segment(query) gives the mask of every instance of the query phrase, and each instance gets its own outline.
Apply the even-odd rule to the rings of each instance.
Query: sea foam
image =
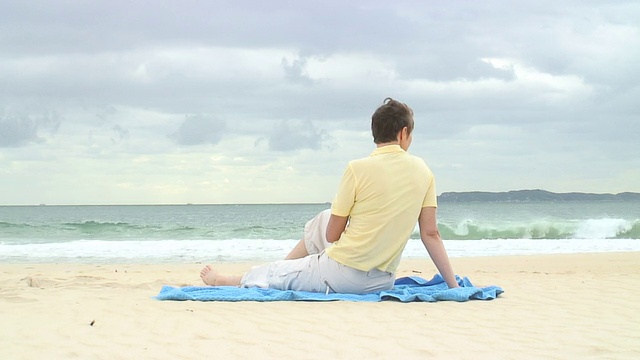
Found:
[[[117,262],[153,263],[158,262],[216,262],[273,261],[283,259],[299,240],[274,240],[232,239],[230,240],[147,240],[143,241],[133,240],[112,241],[96,240],[77,240],[65,242],[49,243],[12,244],[0,243],[0,262],[29,262],[33,263],[50,262],[102,263]],[[634,239],[540,239],[444,240],[450,257],[496,256],[540,254],[598,252],[627,251],[640,251],[640,240]],[[427,258],[428,254],[420,240],[413,239],[408,242],[404,252],[404,257],[415,258]]]

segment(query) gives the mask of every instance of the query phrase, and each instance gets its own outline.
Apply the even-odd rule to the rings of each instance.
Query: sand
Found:
[[[413,359],[432,358],[455,359],[568,359],[579,358],[640,359],[640,252],[621,253],[462,258],[451,259],[456,273],[468,277],[478,285],[499,285],[506,291],[496,300],[486,301],[419,303],[288,302],[256,303],[194,302],[160,301],[153,299],[163,285],[200,285],[198,273],[203,264],[120,264],[98,265],[58,264],[0,264],[0,359],[254,359]],[[402,261],[399,275],[418,275],[429,278],[436,272],[428,258]],[[217,264],[218,269],[237,273],[252,264]]]

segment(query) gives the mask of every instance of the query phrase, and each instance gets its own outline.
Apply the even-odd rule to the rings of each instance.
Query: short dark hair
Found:
[[[408,132],[411,133],[414,127],[413,110],[405,104],[391,98],[386,98],[381,106],[376,110],[372,116],[371,126],[374,143],[378,144],[390,142],[397,140],[397,135],[404,127],[408,127]]]

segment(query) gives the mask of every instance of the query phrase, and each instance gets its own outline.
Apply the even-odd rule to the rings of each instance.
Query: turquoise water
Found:
[[[0,262],[45,262],[66,261],[89,262],[130,261],[142,262],[175,261],[211,261],[275,260],[283,257],[301,236],[304,223],[320,211],[327,208],[328,204],[278,204],[274,205],[164,205],[140,206],[0,206]],[[527,253],[606,251],[640,251],[640,204],[636,202],[593,202],[451,203],[441,202],[438,210],[439,228],[451,256],[509,255]],[[426,257],[416,229],[404,253],[410,257]]]

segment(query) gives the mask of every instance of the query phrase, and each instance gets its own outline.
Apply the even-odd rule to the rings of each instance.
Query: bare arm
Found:
[[[331,214],[327,227],[326,234],[326,240],[330,243],[336,242],[344,231],[349,217],[344,217]]]
[[[439,233],[436,220],[436,207],[423,207],[419,216],[420,237],[431,258],[439,272],[450,288],[458,287],[453,270],[450,263],[449,258]]]

